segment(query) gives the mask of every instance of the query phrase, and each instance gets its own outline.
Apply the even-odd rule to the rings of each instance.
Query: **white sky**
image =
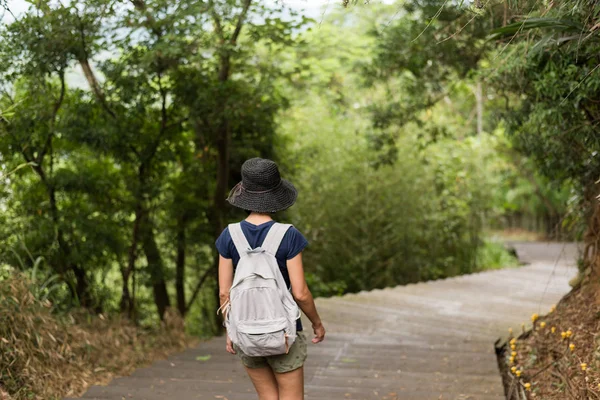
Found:
[[[274,5],[277,2],[281,2],[290,8],[302,13],[308,17],[316,20],[323,21],[329,12],[333,11],[341,6],[341,0],[260,0]],[[86,88],[87,84],[79,68],[67,72],[67,80],[70,86]],[[7,0],[8,7],[13,14],[17,17],[28,9],[30,5],[26,0]],[[13,20],[12,16],[8,13],[1,14],[2,10],[0,8],[0,23],[8,23]],[[377,2],[391,3],[395,0],[374,0]]]

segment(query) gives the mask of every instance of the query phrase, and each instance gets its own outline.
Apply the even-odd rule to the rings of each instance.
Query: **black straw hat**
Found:
[[[297,198],[297,189],[288,181],[281,178],[277,164],[270,160],[259,158],[252,158],[243,163],[241,172],[242,176],[242,181],[237,184],[231,191],[227,200],[231,204],[236,207],[251,211],[265,213],[272,213],[284,210],[292,206],[295,202]]]

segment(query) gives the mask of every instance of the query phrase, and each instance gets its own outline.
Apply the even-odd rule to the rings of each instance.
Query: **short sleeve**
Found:
[[[307,247],[308,243],[307,239],[293,226],[289,228],[284,237],[287,246],[288,252],[286,258],[288,260],[293,258],[301,252]]]
[[[231,248],[230,244],[232,241],[231,236],[228,227],[223,230],[223,231],[216,241],[215,243],[218,253],[223,257],[228,259],[232,259]]]

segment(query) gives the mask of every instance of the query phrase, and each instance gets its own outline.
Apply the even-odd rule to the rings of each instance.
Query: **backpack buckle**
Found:
[[[246,250],[247,254],[255,254],[264,253],[266,250],[260,247],[253,249],[250,248]]]

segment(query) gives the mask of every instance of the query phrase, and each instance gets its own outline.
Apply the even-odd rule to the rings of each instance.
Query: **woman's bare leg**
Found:
[[[265,367],[261,368],[245,368],[258,394],[259,400],[279,400],[278,385],[274,374],[270,367]]]
[[[292,371],[284,373],[275,373],[275,376],[279,391],[279,400],[304,400],[304,378],[303,367],[302,367]]]

